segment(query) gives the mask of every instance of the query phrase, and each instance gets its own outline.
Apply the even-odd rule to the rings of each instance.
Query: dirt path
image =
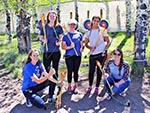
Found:
[[[48,109],[47,110],[39,109],[35,107],[27,108],[25,105],[25,99],[21,91],[21,84],[22,80],[20,79],[12,79],[13,74],[6,72],[8,73],[4,72],[6,71],[3,65],[1,61],[0,63],[0,104],[0,113],[57,113],[107,113],[150,113],[150,76],[148,77],[146,73],[143,78],[139,78],[138,80],[132,80],[131,86],[127,92],[127,94],[126,98],[124,97],[117,96],[117,98],[125,102],[129,101],[131,105],[128,107],[122,105],[114,100],[113,99],[109,101],[107,100],[103,100],[103,96],[102,92],[103,84],[101,83],[100,91],[98,95],[93,94],[93,93],[94,88],[91,93],[92,94],[85,94],[85,91],[87,87],[88,83],[87,75],[83,74],[80,74],[79,81],[79,94],[75,95],[69,95],[65,92],[65,88],[62,97],[62,107],[58,110],[56,110],[54,104],[53,105],[47,104]],[[64,86],[66,87],[66,83]],[[4,70],[5,70],[5,71],[1,71]]]

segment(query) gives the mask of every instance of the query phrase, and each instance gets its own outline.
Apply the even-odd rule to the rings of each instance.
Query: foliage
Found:
[[[79,0],[82,2],[110,2],[114,0],[112,0]]]
[[[26,2],[28,5],[29,11],[28,9],[29,12],[32,11],[33,7],[39,7],[43,6],[50,5],[50,0],[34,0],[34,3],[33,0],[26,0]],[[19,1],[13,0],[8,0],[7,3],[8,3],[8,7],[9,9],[17,11],[21,9],[20,8],[22,7],[22,1],[18,0]],[[110,2],[114,0],[112,0],[79,0],[82,2]],[[7,9],[6,8],[3,1],[1,0],[0,0],[1,8],[0,6],[0,11],[3,10]],[[70,2],[74,2],[74,0],[60,0],[60,3]],[[52,4],[56,4],[57,0],[52,0]]]

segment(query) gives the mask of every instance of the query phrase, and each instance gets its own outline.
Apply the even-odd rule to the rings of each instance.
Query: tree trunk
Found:
[[[12,42],[12,38],[11,29],[11,22],[10,11],[8,9],[8,5],[7,0],[3,0],[4,3],[6,8],[6,22],[7,20],[6,28],[8,36],[9,43],[10,42]]]
[[[75,10],[75,18],[78,22],[79,20],[78,7],[77,0],[74,0]]]
[[[131,37],[132,33],[131,26],[131,0],[126,0],[125,5],[126,3],[126,35],[127,37]]]
[[[135,26],[134,42],[134,61],[137,66],[142,67],[144,68],[147,64],[146,57],[146,44],[148,23],[148,14],[149,0],[143,0],[145,1],[139,0],[137,2],[137,16]],[[138,69],[136,68],[135,68],[136,70]]]
[[[148,21],[149,25],[148,23],[148,29],[149,29],[148,33],[150,36],[150,0],[149,0],[149,4],[148,11]]]
[[[50,0],[50,10],[53,10],[53,4],[52,1],[54,0]]]
[[[22,9],[18,12],[17,17],[17,25],[16,29],[18,42],[18,49],[19,53],[23,54],[24,53],[28,53],[31,48],[30,33],[30,17],[32,16],[27,16],[27,12],[24,10],[26,10],[25,3],[27,2],[23,1],[22,0],[22,4],[25,4],[21,6],[25,9],[20,8]]]
[[[57,5],[56,9],[58,18],[58,22],[61,23],[60,16],[60,0],[57,0]]]
[[[32,0],[32,4],[33,10],[32,9],[33,17],[33,23],[32,21],[33,25],[33,29],[34,33],[36,33],[36,29],[37,27],[36,26],[38,23],[37,15],[36,10],[35,4],[35,0]]]

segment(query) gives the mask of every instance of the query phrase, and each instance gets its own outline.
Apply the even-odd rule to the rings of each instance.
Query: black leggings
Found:
[[[92,55],[90,55],[89,62],[89,85],[92,86],[94,77],[95,67],[97,67],[97,76],[96,83],[96,87],[99,87],[102,75],[102,73],[96,63],[96,59],[97,60],[101,63],[102,67],[103,67],[106,56],[102,56],[101,52],[100,54]]]
[[[59,52],[51,52],[49,53],[44,53],[43,56],[43,63],[45,67],[47,72],[49,72],[49,67],[51,67],[51,61],[52,63],[52,67],[55,69],[56,73],[53,77],[57,80],[58,76],[58,67],[61,55],[61,53]],[[56,84],[52,82],[50,84],[51,88],[50,86],[50,92],[49,97],[52,98],[52,96],[53,96]]]
[[[44,53],[43,56],[43,63],[45,67],[47,72],[49,72],[49,67],[51,67],[51,66],[55,69],[57,77],[58,75],[58,67],[61,55],[61,53],[59,52],[52,52],[48,53]],[[52,62],[52,66],[51,64]]]
[[[68,71],[67,77],[68,83],[71,83],[72,81],[72,72],[74,72],[74,81],[75,83],[78,82],[78,71],[80,66],[81,60],[81,56],[67,56],[65,59],[67,67],[67,71]]]

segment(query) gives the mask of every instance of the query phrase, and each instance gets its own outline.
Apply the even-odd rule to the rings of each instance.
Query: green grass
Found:
[[[14,73],[14,78],[21,77],[22,65],[22,61],[27,58],[27,54],[20,54],[18,53],[17,44],[17,40],[15,37],[12,42],[13,43],[8,43],[7,35],[1,35],[0,38],[0,52],[1,58],[4,62],[6,68],[12,72]],[[111,34],[110,32],[109,36],[113,39],[110,47],[108,51],[108,52],[112,52],[115,48],[121,48],[123,51],[124,55],[124,59],[128,61],[131,66],[133,62],[134,52],[134,36],[132,36],[129,38],[126,37],[125,33],[121,32],[117,33],[115,33]],[[88,73],[88,56],[85,60],[84,56],[88,54],[89,50],[85,48],[85,50],[84,50],[81,64],[80,69],[80,73]],[[31,46],[33,47],[31,48],[36,48],[40,50],[40,43],[38,40],[37,36],[34,33],[33,37],[31,34],[32,40],[33,40]],[[149,50],[150,46],[149,42],[147,39],[146,53],[146,57],[149,58],[150,58]],[[60,65],[59,71],[66,68],[65,62],[63,61]],[[146,67],[148,73],[149,71],[150,66]],[[65,50],[62,50],[62,55],[64,55]],[[42,53],[40,59],[42,60]]]

